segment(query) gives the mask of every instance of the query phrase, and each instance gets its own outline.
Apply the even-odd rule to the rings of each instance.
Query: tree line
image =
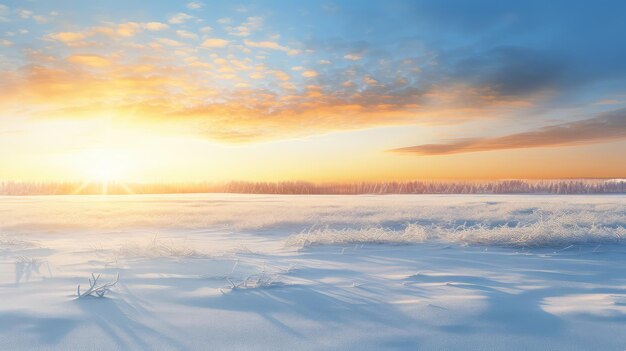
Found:
[[[430,181],[426,180],[393,182],[318,183],[298,181],[270,182],[257,182],[237,181],[218,183],[203,182],[189,183],[127,183],[117,182],[104,184],[100,183],[54,182],[24,182],[8,181],[0,182],[0,195],[74,195],[97,194],[161,194],[184,193],[223,193],[304,195],[343,194],[347,195],[364,194],[609,194],[626,193],[626,179],[586,179],[584,180],[501,180],[479,181]]]

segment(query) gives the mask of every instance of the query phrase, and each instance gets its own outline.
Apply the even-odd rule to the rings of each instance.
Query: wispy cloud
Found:
[[[176,33],[179,37],[187,39],[198,39],[198,35],[192,32],[184,30],[177,30]]]
[[[363,54],[356,53],[352,53],[350,54],[346,54],[344,57],[346,60],[357,61],[361,60],[363,56],[361,55]]]
[[[0,22],[8,22],[10,21],[8,17],[9,17],[9,14],[10,10],[6,5],[0,4]]]
[[[244,40],[244,44],[249,47],[263,49],[277,50],[285,52],[290,55],[296,55],[300,53],[300,50],[290,48],[282,45],[274,41],[260,41]]]
[[[167,29],[169,26],[167,24],[159,22],[147,22],[149,23],[145,23],[145,28],[151,31],[157,31]]]
[[[23,19],[27,19],[30,18],[33,14],[33,12],[29,10],[21,9],[19,9],[16,11],[19,17]]]
[[[248,17],[241,25],[232,27],[230,26],[226,27],[226,29],[230,35],[244,37],[251,35],[253,32],[258,31],[262,28],[263,24],[263,18],[257,16],[255,17]]]
[[[626,138],[626,109],[618,109],[590,119],[544,127],[536,130],[508,135],[500,137],[486,138],[461,139],[439,144],[426,144],[389,150],[393,152],[421,155],[442,155],[497,150],[563,146],[597,143]]]
[[[181,24],[193,18],[194,17],[190,15],[185,13],[178,13],[172,16],[171,16],[168,22],[172,24]]]
[[[187,8],[188,8],[192,10],[196,10],[200,9],[204,6],[203,3],[195,1],[194,2],[190,2],[186,4]]]

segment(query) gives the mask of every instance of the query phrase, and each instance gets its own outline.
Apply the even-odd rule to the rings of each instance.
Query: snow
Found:
[[[435,349],[590,350],[624,350],[626,346],[626,195],[429,195],[287,196],[215,194],[187,195],[81,196],[0,197],[0,350],[33,350],[150,349],[161,350],[428,350]],[[120,280],[102,297],[76,297],[78,284],[84,292],[93,273],[104,284]]]

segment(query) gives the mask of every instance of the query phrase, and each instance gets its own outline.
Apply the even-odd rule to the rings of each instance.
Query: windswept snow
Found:
[[[418,350],[443,349],[624,350],[626,346],[626,196],[446,195],[322,196],[209,195],[184,195],[0,197],[0,349],[25,350],[140,349],[171,350],[241,349],[246,350]],[[105,283],[118,281],[101,297],[76,298],[76,286],[86,289],[92,273]]]
[[[578,244],[603,244],[620,243],[626,240],[626,230],[623,226],[605,225],[595,223],[577,223],[578,219],[572,214],[558,213],[529,224],[509,223],[491,226],[480,223],[480,224],[447,227],[432,225],[428,226],[411,223],[406,224],[402,229],[396,230],[385,228],[380,226],[357,229],[317,229],[290,236],[287,240],[287,245],[297,246],[359,244],[369,243],[374,244],[415,244],[429,241],[479,245],[490,245],[508,247],[554,247]]]

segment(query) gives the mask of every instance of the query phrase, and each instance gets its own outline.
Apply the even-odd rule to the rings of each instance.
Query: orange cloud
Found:
[[[142,27],[139,23],[133,22],[129,22],[127,23],[123,23],[118,25],[116,29],[117,34],[124,37],[129,37],[135,35]]]
[[[427,91],[398,87],[375,86],[364,89],[351,85],[343,87],[309,86],[300,89],[287,81],[291,78],[287,73],[262,65],[251,65],[248,60],[226,59],[214,55],[214,63],[208,63],[193,55],[185,59],[186,65],[180,66],[165,57],[142,56],[134,63],[123,63],[124,59],[113,59],[93,54],[74,54],[67,58],[69,65],[53,61],[27,66],[16,72],[1,72],[0,77],[4,83],[0,92],[0,106],[5,111],[17,111],[25,104],[31,105],[31,116],[43,118],[92,118],[96,116],[106,116],[140,124],[148,124],[153,128],[159,125],[175,130],[230,142],[243,142],[309,135],[338,130],[351,130],[378,126],[417,123],[452,123],[477,117],[484,118],[490,115],[489,109],[507,101],[492,102],[487,91],[482,93],[488,97],[482,99],[479,91],[459,87],[449,90],[432,89]],[[254,80],[262,77],[285,90],[275,91],[264,88],[252,88]],[[226,78],[232,82],[233,87],[225,89],[211,82],[223,84]],[[473,104],[466,103],[467,96]]]
[[[80,32],[59,32],[57,33],[53,33],[48,35],[47,37],[54,40],[69,44],[75,43],[83,40],[88,36],[84,33]]]
[[[313,70],[307,70],[301,73],[302,76],[308,78],[313,78],[318,76],[319,75],[318,72],[317,72]]]
[[[107,58],[97,55],[71,55],[66,59],[71,63],[83,65],[87,66],[100,68],[109,66],[111,63]]]
[[[226,47],[229,43],[229,41],[227,40],[222,39],[218,38],[211,38],[204,40],[201,45],[202,47],[207,48],[221,48]]]
[[[163,30],[169,27],[167,24],[156,22],[138,23],[140,22],[128,22],[124,23],[108,23],[104,25],[89,27],[81,31],[65,32],[59,32],[51,33],[45,36],[47,39],[59,42],[71,47],[87,46],[94,43],[85,42],[88,39],[97,36],[102,36],[114,39],[134,36],[142,30],[157,31]]]

